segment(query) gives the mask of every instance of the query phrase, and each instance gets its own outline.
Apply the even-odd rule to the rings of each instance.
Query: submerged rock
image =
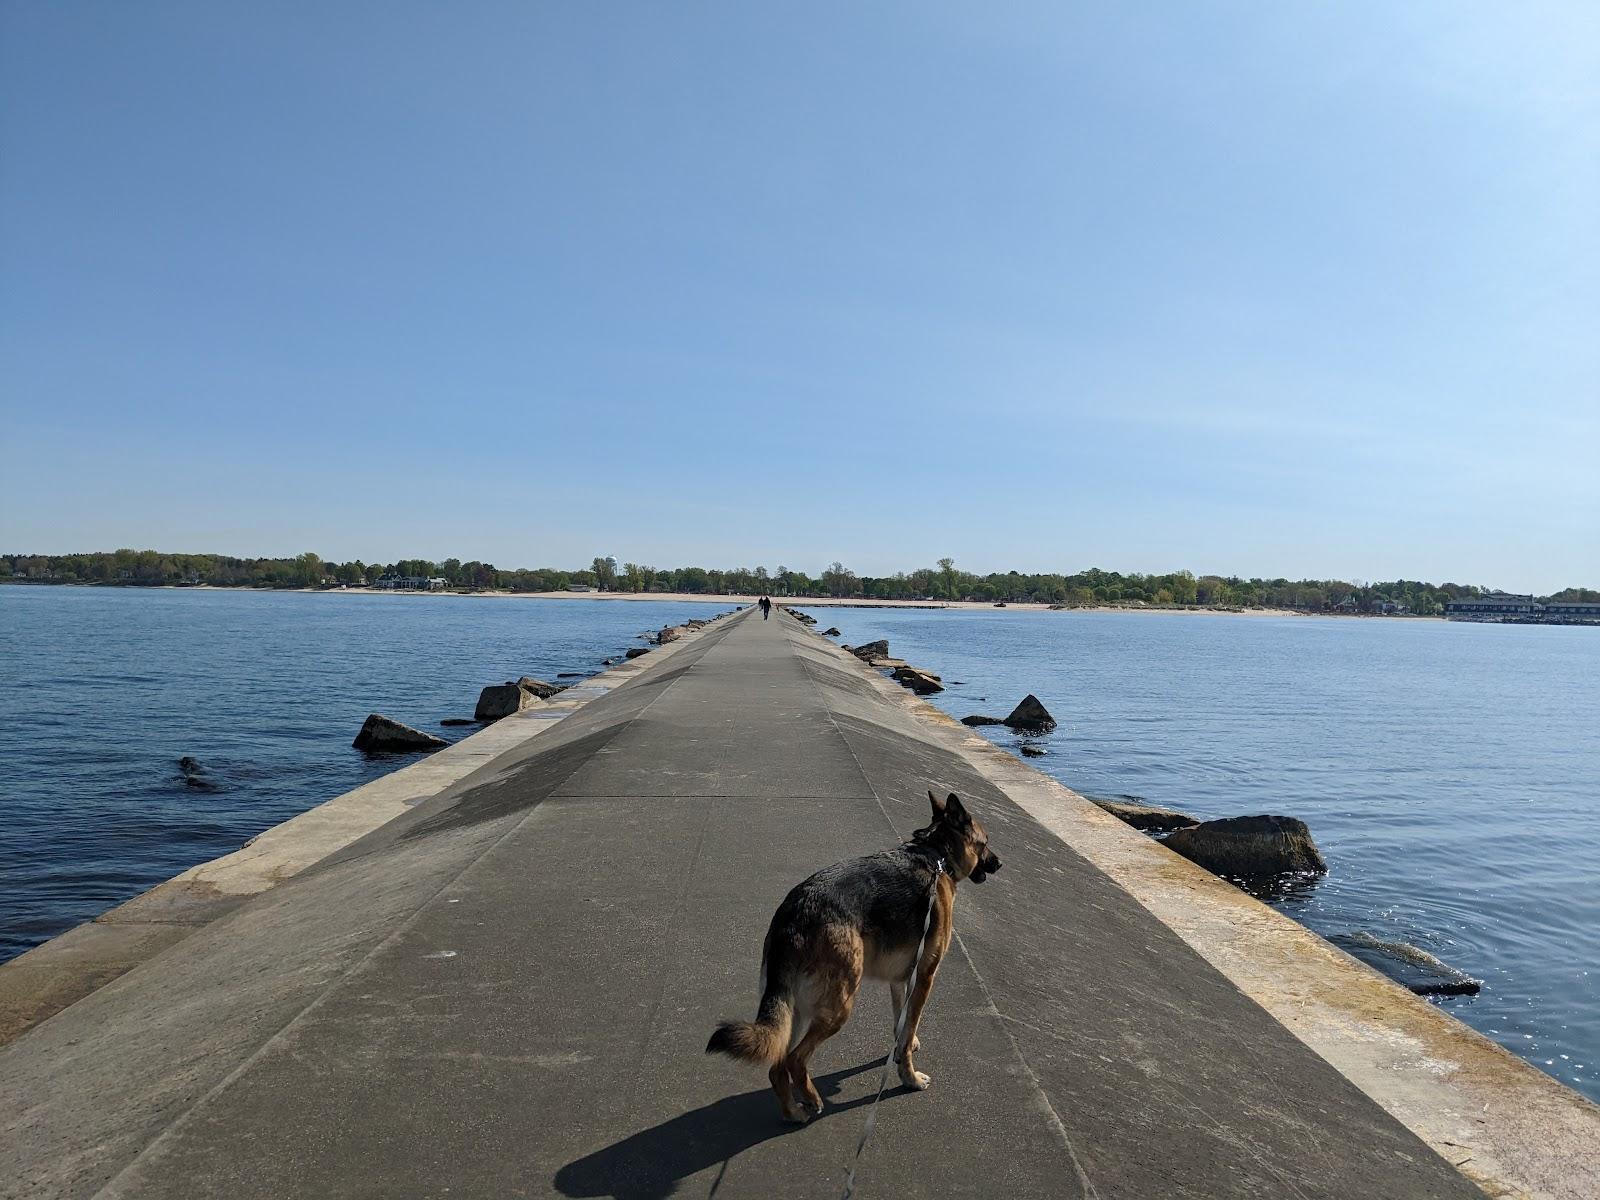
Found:
[[[1046,755],[1045,749],[1036,745],[1030,744],[1023,744],[1020,748],[1020,753],[1026,757],[1042,757]]]
[[[1038,699],[1030,692],[1002,722],[1010,728],[1034,732],[1048,732],[1056,728],[1056,721]]]
[[[1159,832],[1190,828],[1199,824],[1198,820],[1190,815],[1177,810],[1138,802],[1087,797],[1098,807],[1137,829]]]
[[[522,676],[516,681],[517,685],[533,694],[541,700],[545,700],[563,690],[563,686],[551,684],[528,676]]]
[[[1330,939],[1358,959],[1418,995],[1475,995],[1481,991],[1482,983],[1427,951],[1406,942],[1384,940],[1364,931],[1346,935],[1335,935]]]
[[[887,659],[889,655],[889,645],[886,639],[881,639],[856,647],[849,648],[851,653],[865,661],[869,661],[873,659]]]
[[[369,715],[352,744],[355,748],[369,752],[411,752],[441,749],[448,744],[441,738],[375,713]]]
[[[836,627],[831,627],[823,632],[823,636],[836,637],[841,635],[841,631]]]
[[[1304,822],[1292,817],[1270,815],[1229,818],[1204,822],[1171,834],[1164,842],[1169,848],[1222,877],[1263,877],[1289,873],[1324,874],[1326,865]]]
[[[467,718],[445,718],[438,723],[444,727],[466,726],[478,723],[476,720]]]
[[[218,790],[218,784],[206,774],[206,770],[198,760],[190,756],[183,756],[178,761],[178,766],[186,786],[195,790],[212,791]]]
[[[971,727],[975,727],[995,725],[1002,725],[1006,723],[1000,718],[979,714],[972,714],[959,719],[962,724]]]
[[[523,689],[518,683],[513,682],[500,685],[491,685],[482,689],[475,710],[475,719],[482,721],[493,721],[509,716],[528,708],[540,705],[542,701],[530,691]]]

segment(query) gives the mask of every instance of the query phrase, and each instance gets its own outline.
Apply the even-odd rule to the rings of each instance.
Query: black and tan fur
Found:
[[[888,981],[897,1029],[907,1000],[906,987],[919,943],[923,950],[894,1056],[903,1085],[919,1090],[928,1087],[929,1077],[915,1068],[912,1056],[920,1047],[916,1031],[940,963],[950,944],[956,885],[965,878],[979,884],[1002,864],[989,848],[987,833],[954,793],[942,802],[930,791],[933,821],[896,849],[840,863],[815,873],[790,892],[773,916],[763,947],[761,996],[756,1021],[721,1023],[709,1040],[706,1051],[770,1066],[769,1077],[786,1120],[803,1123],[824,1106],[807,1067],[814,1050],[846,1024],[863,978]]]

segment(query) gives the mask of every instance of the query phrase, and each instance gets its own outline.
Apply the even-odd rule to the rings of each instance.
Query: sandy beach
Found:
[[[1255,617],[1353,616],[1363,614],[1317,614],[1274,608],[1220,609],[1106,605],[1056,609],[1045,603],[1016,601],[1000,605],[985,601],[908,600],[829,597],[772,597],[775,604],[802,609],[837,607],[972,610],[1081,613],[1100,612],[1143,613],[1167,615],[1225,615]],[[331,591],[352,595],[469,596],[476,598],[522,600],[715,603],[747,605],[759,599],[755,594],[664,592],[637,593],[596,591],[515,592],[498,590],[465,593],[452,591],[430,592],[406,592],[369,588],[343,588],[335,589],[297,589],[305,591]]]

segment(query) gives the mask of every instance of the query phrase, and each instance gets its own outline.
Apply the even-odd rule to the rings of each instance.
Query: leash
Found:
[[[879,1105],[884,1093],[890,1068],[904,1033],[923,952],[931,925],[938,880],[945,870],[944,859],[938,857],[930,884],[924,926],[906,984],[906,996],[896,1023],[894,1041],[882,1067],[876,1094],[869,1110],[844,1187],[841,1200],[853,1200],[857,1170],[864,1152],[875,1131]]]

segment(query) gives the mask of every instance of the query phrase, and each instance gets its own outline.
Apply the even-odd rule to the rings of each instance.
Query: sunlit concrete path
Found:
[[[1270,1197],[1468,1197],[1478,1190],[1202,960],[1184,941],[1011,801],[934,727],[884,699],[860,666],[786,617],[749,611],[718,623],[628,682],[296,878],[260,895],[0,1050],[0,1195],[254,1198],[309,1196],[839,1196],[891,1036],[886,994],[869,984],[850,1024],[813,1061],[829,1110],[804,1129],[781,1125],[763,1073],[701,1052],[717,1019],[753,1015],[761,935],[788,887],[821,865],[896,843],[926,819],[926,789],[958,791],[986,823],[1006,870],[957,897],[956,934],[921,1031],[931,1091],[888,1093],[858,1181],[859,1196]]]

